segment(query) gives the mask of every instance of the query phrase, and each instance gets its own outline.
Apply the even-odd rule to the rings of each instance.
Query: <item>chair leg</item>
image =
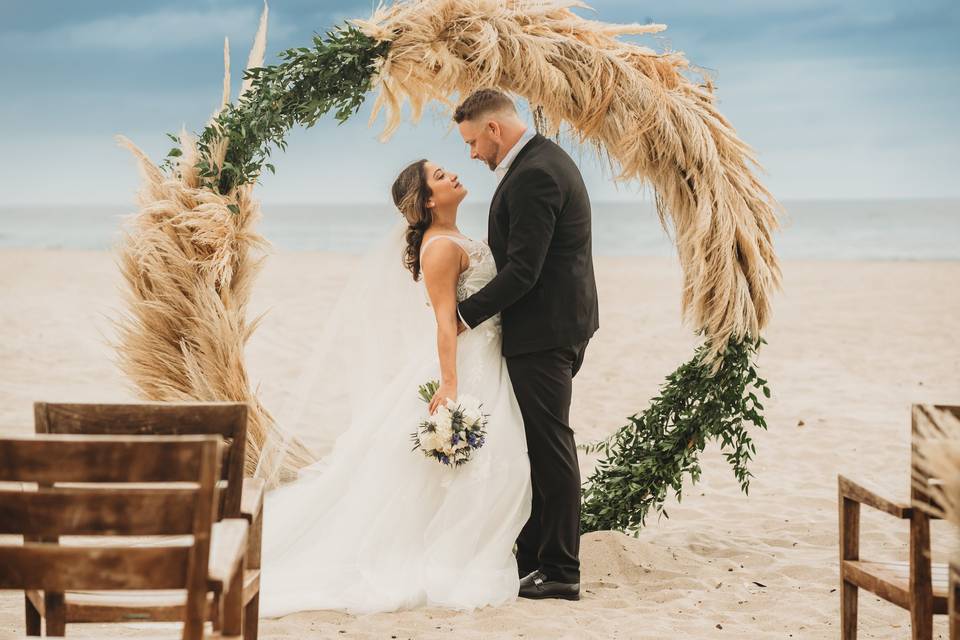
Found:
[[[932,613],[928,615],[918,608],[911,609],[911,640],[932,640],[933,636],[933,618]]]
[[[948,570],[949,579],[948,594],[948,614],[949,640],[960,640],[960,581],[958,581],[958,569],[951,563]]]
[[[841,596],[841,640],[856,640],[857,634],[858,612],[858,587],[842,579]]]
[[[846,580],[845,571],[845,560],[859,560],[860,510],[860,503],[845,497],[841,491],[838,496],[839,516],[839,567],[841,587],[840,599],[841,621],[841,640],[855,640],[857,636],[858,612],[858,587]]]
[[[933,636],[933,619],[932,615],[924,615],[922,612],[911,610],[911,618],[912,640],[932,640]]]
[[[26,635],[31,636],[41,636],[41,623],[42,619],[39,611],[30,599],[25,592],[24,596],[25,606],[25,619]]]
[[[931,570],[929,520],[927,515],[915,509],[911,519],[910,540],[910,587],[912,598],[910,610],[911,616],[912,640],[933,640],[933,598]]]
[[[960,640],[960,616],[958,611],[957,592],[957,587],[951,584],[949,595],[948,617],[949,635],[949,640]]]
[[[52,636],[61,637],[65,636],[66,618],[66,610],[64,593],[52,593],[44,592],[44,615],[46,622],[46,636]]]
[[[248,603],[245,608],[244,619],[244,640],[257,640],[258,636],[259,616],[259,593],[256,593]]]
[[[209,617],[213,631],[219,633],[222,629],[222,608],[223,604],[222,599],[222,593],[216,592],[213,595],[212,603],[209,612]]]
[[[242,567],[236,573],[230,584],[223,594],[222,615],[222,635],[227,636],[238,636],[242,634],[244,629],[244,609],[242,600],[243,596],[243,577],[244,573]]]

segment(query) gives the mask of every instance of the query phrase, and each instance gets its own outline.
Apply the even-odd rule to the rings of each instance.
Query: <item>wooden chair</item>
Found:
[[[936,405],[913,405],[911,417],[912,429],[912,483],[909,499],[889,500],[879,491],[862,482],[857,482],[838,474],[840,595],[841,601],[841,639],[854,640],[857,634],[857,615],[858,589],[863,588],[890,602],[910,611],[913,640],[931,640],[933,631],[933,614],[947,614],[948,588],[948,573],[946,565],[932,565],[930,553],[930,520],[939,517],[939,508],[914,486],[916,482],[931,481],[918,476],[916,453],[919,437],[918,420],[934,419],[941,410],[960,416],[960,407]],[[877,562],[860,559],[859,550],[860,508],[862,504],[897,518],[910,521],[909,546],[909,560],[905,562]]]
[[[182,600],[183,640],[196,640],[204,637],[209,571],[221,577],[230,589],[240,589],[247,523],[241,520],[212,524],[217,502],[216,479],[218,475],[221,444],[213,437],[156,438],[44,436],[35,438],[0,438],[0,483],[20,483],[0,487],[0,534],[24,537],[22,543],[0,544],[0,589],[23,589],[40,595],[39,601],[27,599],[27,635],[40,636],[42,611],[46,620],[46,636],[65,636],[67,619],[64,593],[74,590],[108,591],[136,591],[178,590]],[[135,541],[117,536],[150,536],[151,542]],[[81,540],[63,541],[60,536],[85,536]],[[241,621],[230,621],[239,634]]]
[[[226,609],[243,607],[244,640],[257,640],[258,630],[262,528],[263,482],[243,477],[246,446],[248,408],[244,403],[214,402],[94,404],[89,403],[57,403],[35,402],[34,407],[36,433],[52,434],[173,435],[216,435],[226,442],[219,485],[220,499],[217,520],[243,518],[250,524],[242,591],[239,600],[226,604]],[[114,609],[104,611],[94,599],[68,598],[67,615],[69,621],[101,620]],[[128,618],[134,616],[154,620],[180,619],[180,608],[162,603],[147,604],[121,612]],[[211,575],[210,587],[218,594],[223,591],[224,585]],[[222,607],[211,607],[210,614],[216,614]],[[241,613],[234,611],[230,614],[236,619]]]
[[[949,564],[949,592],[948,597],[949,633],[950,640],[960,640],[960,563],[952,560]]]

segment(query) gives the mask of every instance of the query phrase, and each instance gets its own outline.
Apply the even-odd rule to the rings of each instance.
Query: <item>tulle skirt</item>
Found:
[[[488,417],[486,441],[468,463],[458,468],[446,467],[412,449],[411,433],[426,414],[427,405],[417,396],[417,385],[439,377],[437,361],[410,364],[373,397],[363,413],[354,417],[327,456],[302,472],[299,479],[268,494],[265,503],[260,615],[272,618],[303,610],[335,609],[356,613],[382,612],[421,606],[436,606],[464,610],[507,603],[517,598],[518,578],[513,546],[531,511],[530,468],[522,419],[500,350],[499,332],[489,329],[464,333],[458,342],[458,392],[479,398]]]

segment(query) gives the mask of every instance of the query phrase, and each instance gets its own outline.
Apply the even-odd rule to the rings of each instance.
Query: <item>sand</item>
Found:
[[[754,434],[758,451],[749,498],[741,494],[717,448],[707,449],[702,482],[687,488],[682,504],[669,504],[669,519],[652,520],[636,539],[612,531],[585,535],[582,541],[583,599],[577,603],[520,601],[502,608],[463,613],[431,609],[357,617],[335,612],[303,613],[261,623],[261,638],[796,638],[838,638],[836,473],[871,478],[898,494],[907,488],[911,402],[960,402],[960,262],[785,262],[785,292],[775,300],[775,314],[759,364],[774,393],[765,410],[770,430]],[[30,434],[33,400],[123,401],[136,398],[111,360],[109,319],[120,310],[118,273],[108,252],[9,250],[0,253],[0,434]],[[696,338],[679,322],[679,268],[671,258],[598,258],[602,328],[589,347],[582,373],[576,378],[572,414],[579,441],[588,442],[612,432],[626,416],[642,409],[667,374],[692,355]],[[320,254],[278,254],[271,258],[260,280],[250,313],[272,309],[248,348],[251,377],[270,408],[298,367],[299,339],[319,320],[352,263],[352,258]],[[886,516],[865,512],[862,525],[864,557],[897,558],[906,554],[906,527]],[[903,638],[909,635],[909,614],[868,594],[861,594],[861,638]],[[0,635],[23,633],[22,595],[0,591]],[[153,636],[143,625],[73,626],[70,636]],[[955,535],[943,522],[934,525],[935,559],[944,557]],[[944,621],[938,617],[935,637],[947,637]],[[585,475],[593,460],[582,459]],[[170,626],[158,630],[176,636]]]

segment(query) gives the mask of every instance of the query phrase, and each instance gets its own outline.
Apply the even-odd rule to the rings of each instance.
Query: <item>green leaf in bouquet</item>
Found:
[[[418,387],[418,392],[419,396],[424,402],[429,404],[432,400],[439,387],[439,382],[435,380],[431,380],[426,383]]]

